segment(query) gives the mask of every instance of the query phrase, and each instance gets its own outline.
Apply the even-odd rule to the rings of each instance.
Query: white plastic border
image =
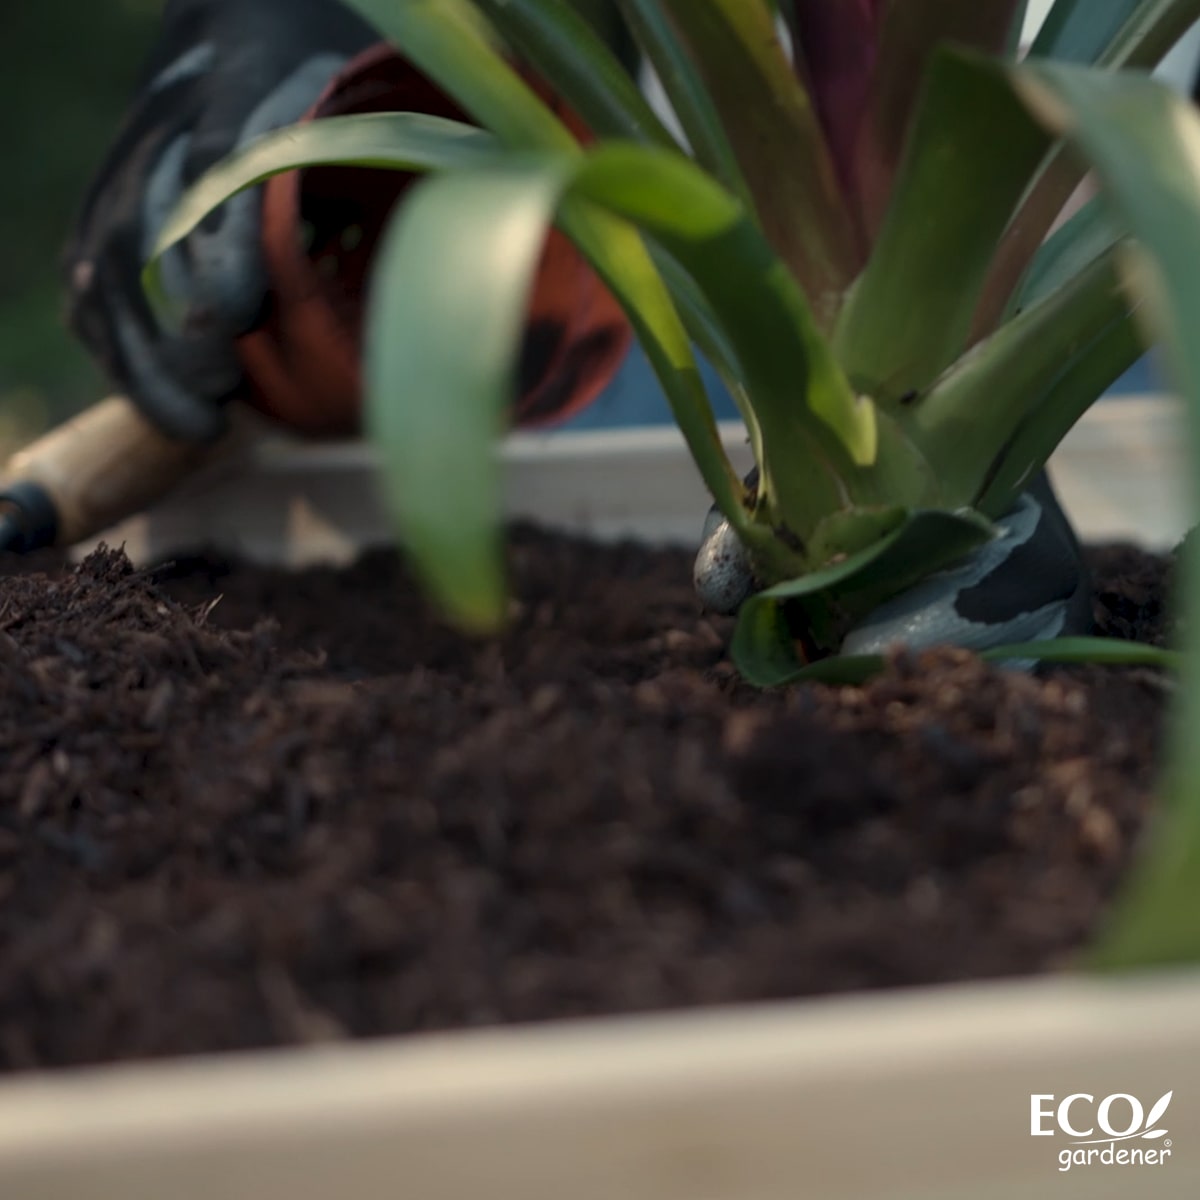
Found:
[[[1200,978],[1194,975],[1109,983],[1064,980],[928,990],[672,1016],[559,1025],[46,1076],[0,1085],[0,1195],[9,1200],[418,1200],[1018,1200],[1050,1196],[1075,1200],[1182,1200],[1200,1195]],[[1147,1107],[1170,1089],[1175,1095],[1163,1119],[1170,1158],[1156,1166],[1059,1168],[1066,1136],[1031,1137],[1031,1095],[1131,1093]]]
[[[922,990],[637,1019],[620,1019],[43,1075],[0,1082],[0,1196],[6,1200],[373,1200],[764,1200],[1006,1200],[1040,1195],[1091,1200],[1200,1196],[1200,972],[1116,982],[1058,979]],[[144,559],[203,543],[276,562],[340,561],[392,534],[375,499],[371,456],[362,445],[307,446],[267,441],[213,469],[159,509],[107,535]],[[506,446],[509,512],[600,536],[693,544],[707,501],[677,436],[669,431],[514,437]],[[1104,402],[1093,410],[1055,457],[1055,479],[1078,528],[1090,538],[1129,537],[1155,547],[1172,545],[1187,527],[1188,502],[1181,486],[1182,414],[1173,401],[1155,397]],[[1161,1166],[1058,1169],[1065,1139],[1030,1137],[1030,1095],[1127,1092],[1149,1103],[1170,1089],[1170,1160]],[[749,464],[737,430],[725,431],[742,467]]]
[[[205,545],[261,561],[293,565],[347,562],[364,547],[389,542],[395,533],[377,497],[373,454],[363,443],[308,444],[269,437],[191,481],[153,512],[105,533],[105,541],[123,545],[135,560],[150,560]],[[605,432],[517,434],[504,443],[507,513],[603,539],[634,537],[653,544],[695,545],[710,501],[674,427]],[[1193,507],[1183,483],[1186,440],[1182,405],[1162,395],[1107,400],[1093,407],[1063,443],[1052,462],[1052,474],[1064,504],[1082,537],[1089,540],[1133,540],[1153,549],[1171,549],[1186,532]],[[752,461],[740,425],[723,425],[723,437],[739,471],[748,470]]]

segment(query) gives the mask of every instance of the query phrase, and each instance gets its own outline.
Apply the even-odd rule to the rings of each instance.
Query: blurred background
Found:
[[[4,70],[0,75],[0,141],[9,164],[8,184],[0,193],[0,234],[6,271],[0,278],[0,457],[30,435],[106,394],[107,385],[63,325],[59,264],[63,244],[86,185],[112,139],[158,25],[163,0],[5,0],[0,7],[0,43],[4,48]],[[657,423],[671,418],[641,354],[633,353],[608,394],[571,424],[577,427]],[[1160,72],[1181,87],[1191,87],[1200,35],[1197,28]],[[1155,379],[1144,363],[1115,390],[1142,391],[1155,387]],[[1049,8],[1049,0],[1030,0],[1027,38]],[[582,0],[601,24],[608,0]],[[733,417],[732,404],[714,388],[719,417]]]
[[[0,88],[0,141],[8,167],[7,183],[0,194],[0,242],[5,270],[0,277],[0,450],[25,430],[43,427],[104,395],[105,383],[62,325],[58,263],[64,240],[85,187],[115,131],[158,22],[162,0],[6,0],[0,7],[0,46],[4,46]]]

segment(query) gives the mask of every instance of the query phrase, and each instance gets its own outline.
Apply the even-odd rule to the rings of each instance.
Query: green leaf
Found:
[[[160,233],[154,252],[155,258],[193,230],[206,216],[232,195],[279,173],[319,163],[416,171],[469,167],[498,157],[498,143],[492,135],[469,125],[423,114],[380,113],[331,118],[268,133],[211,167],[184,194]]]
[[[1146,67],[1156,65],[1190,29],[1200,14],[1200,5],[1194,0],[1058,0],[1031,47],[1030,61],[1039,58],[1083,65],[1095,64],[1112,67]]]
[[[836,329],[834,346],[856,389],[887,405],[915,390],[923,390],[967,347],[973,311],[999,239],[1044,154],[1048,136],[1015,96],[1006,78],[978,57],[942,49],[933,55],[888,212],[867,268],[854,289]]]
[[[802,659],[782,605],[774,602],[755,603],[747,600],[739,612],[730,648],[730,655],[743,679],[754,687],[767,688],[785,685],[797,679],[804,669]]]
[[[1005,49],[1008,57],[1015,59],[1024,43],[1023,39],[1028,7],[1028,0],[1018,0],[1010,22]]]
[[[1148,68],[1156,66],[1188,33],[1200,16],[1200,0],[1141,0],[1097,60],[1098,64],[1111,68]]]
[[[657,0],[615,0],[642,52],[654,69],[697,161],[739,198],[749,203],[750,197],[739,166],[711,98],[686,51],[674,34],[669,21]]]
[[[782,51],[768,7],[760,0],[660,0],[676,32],[688,50],[732,144],[761,223],[773,247],[809,295],[819,327],[826,328],[836,315],[843,293],[861,266],[861,251],[813,106]]]
[[[1035,661],[1048,663],[1106,665],[1130,667],[1142,666],[1174,671],[1179,670],[1179,657],[1175,652],[1146,644],[1102,638],[1078,637],[999,646],[980,652],[979,657],[988,662]],[[842,686],[860,686],[884,671],[888,660],[882,655],[847,655],[821,659],[797,669],[777,683],[817,683]]]
[[[621,304],[655,372],[692,457],[717,506],[729,520],[746,546],[757,545],[763,532],[750,523],[746,505],[746,491],[726,455],[686,329],[668,291],[635,227],[579,194],[565,196],[558,223],[568,233]]]
[[[1066,360],[1062,372],[1016,428],[999,453],[974,506],[984,513],[999,515],[1009,511],[1021,493],[1092,404],[1141,357],[1147,346],[1134,314],[1128,312],[1100,330],[1083,350]]]
[[[1200,325],[1200,118],[1187,99],[1147,77],[1123,74],[1101,75],[1061,66],[1038,66],[1016,72],[1017,86],[1036,114],[1080,151],[1096,172],[1101,188],[1137,238],[1142,257],[1138,280],[1147,295],[1145,317],[1165,342],[1170,370],[1189,408],[1191,479],[1200,479],[1200,341],[1194,333]],[[1200,766],[1200,560],[1200,554],[1182,554],[1188,643],[1183,662],[1183,686],[1173,715],[1170,755],[1164,785],[1165,806],[1109,926],[1088,958],[1094,965],[1110,969],[1200,960]]]
[[[528,60],[596,135],[626,138],[671,149],[678,148],[674,138],[661,122],[616,56],[595,32],[594,27],[565,0],[475,0],[511,44]]]
[[[1060,226],[1042,245],[1012,299],[1006,319],[1018,311],[1032,306],[1071,279],[1127,235],[1114,221],[1110,208],[1100,198],[1094,198]]]
[[[514,156],[505,161],[436,177],[414,190],[379,252],[366,339],[367,431],[380,449],[390,501],[420,579],[452,620],[468,630],[491,631],[503,621],[506,604],[500,549],[500,485],[493,448],[505,429],[524,314],[546,234],[578,168],[577,159],[523,160]],[[575,201],[569,223],[625,305],[653,362],[659,367],[682,429],[715,497],[745,522],[741,485],[725,457],[687,339],[635,231],[592,207]]]
[[[978,513],[925,510],[909,513],[903,523],[870,546],[831,565],[764,590],[748,599],[740,609],[731,648],[732,658],[745,678],[755,686],[776,686],[796,678],[801,667],[787,621],[786,608],[800,609],[812,624],[819,643],[831,633],[934,572],[950,565],[994,535],[994,527]]]
[[[955,562],[973,548],[994,536],[995,530],[992,524],[980,514],[965,509],[958,512],[938,510],[920,510],[909,513],[905,521],[872,545],[837,562],[799,578],[782,582],[758,594],[754,599],[795,600],[828,591],[869,597],[872,606],[899,593],[931,573]]]
[[[1064,637],[1058,639],[1021,643],[1013,643],[984,650],[980,655],[985,661],[998,662],[1017,660],[1034,660],[1047,663],[1134,667],[1149,667],[1172,671],[1180,670],[1182,659],[1178,652],[1149,644],[1112,638],[1086,637]]]
[[[1068,282],[1025,311],[963,357],[910,410],[908,420],[912,437],[923,449],[943,487],[945,503],[976,504],[996,469],[997,455],[1013,439],[1030,414],[1050,402],[1079,412],[1099,395],[1086,389],[1087,375],[1077,378],[1078,391],[1066,386],[1070,370],[1080,354],[1134,309],[1119,276],[1116,246]]]
[[[760,463],[764,460],[762,433],[745,382],[745,374],[738,362],[734,348],[715,313],[694,281],[677,261],[660,246],[651,243],[649,247],[653,259],[677,307],[688,333],[704,357],[715,370],[733,400],[747,431],[755,462]]]
[[[602,212],[568,197],[562,205],[559,222],[622,303],[659,377],[690,450],[716,502],[745,539],[751,537],[744,506],[745,490],[726,458],[685,330],[641,239],[632,230]],[[478,11],[463,0],[347,0],[410,59],[473,116],[511,147],[583,157],[575,139],[495,50]]]
[[[1065,363],[1062,372],[1037,406],[1023,420],[996,459],[985,489],[975,503],[979,510],[990,513],[1004,513],[1090,406],[1141,357],[1147,345],[1132,314],[1124,314],[1100,331],[1090,344]],[[1033,306],[1068,283],[1115,246],[1125,234],[1102,198],[1094,198],[1054,232],[1041,248],[1011,302],[1006,318]]]
[[[569,174],[569,160],[522,164],[515,160],[438,176],[417,186],[389,228],[377,257],[365,341],[366,427],[382,458],[387,495],[419,578],[452,620],[470,631],[493,632],[504,623],[507,600],[501,551],[501,483],[493,450],[505,428],[520,337],[545,238]]]
[[[866,121],[860,139],[858,175],[863,218],[872,239],[882,225],[890,201],[892,186],[931,56],[939,46],[948,44],[989,54],[1003,52],[1017,5],[1017,0],[886,0],[888,5],[880,43],[880,56],[875,72]]]
[[[797,532],[808,533],[816,519],[838,506],[840,488],[816,464],[830,462],[840,479],[854,476],[856,466],[869,466],[875,459],[877,444],[873,408],[858,402],[815,326],[803,294],[739,203],[692,163],[678,156],[628,144],[608,143],[591,153],[575,184],[580,193],[639,224],[681,264],[695,282],[728,339],[742,371],[765,442],[764,474],[780,515]]]
[[[1038,32],[1030,49],[1030,59],[1037,57],[1084,64],[1096,63],[1133,12],[1144,5],[1145,0],[1057,0]]]
[[[1045,33],[1062,47],[1057,56],[1084,62],[1096,62],[1109,69],[1155,67],[1200,17],[1200,0],[1060,0],[1053,12],[1058,13],[1062,31],[1054,35],[1052,25]],[[1041,173],[999,245],[974,322],[972,340],[978,340],[995,329],[1010,305],[1010,299],[1031,260],[1084,178],[1084,164],[1058,147],[1049,152]]]
[[[531,266],[527,249],[535,226],[542,240],[583,158],[573,154],[529,165],[513,155],[501,160],[494,137],[467,126],[414,114],[379,114],[327,120],[269,135],[240,155],[213,168],[184,199],[158,246],[160,252],[235,191],[280,170],[331,162],[415,169],[439,167],[460,169],[437,180],[432,201],[419,187],[397,215],[403,218],[378,254],[368,350],[368,425],[384,446],[392,497],[422,577],[457,622],[475,630],[492,626],[502,614],[503,585],[498,565],[498,483],[488,455],[503,423]],[[743,486],[727,460],[685,331],[635,229],[580,201],[567,201],[562,221],[629,312],[710,491],[748,541]],[[438,399],[422,408],[406,407],[397,397],[414,394],[404,379],[420,365],[424,382],[415,392]],[[447,490],[444,480],[466,480]],[[479,332],[463,339],[462,328]]]
[[[387,40],[482,125],[511,147],[579,153],[575,138],[498,52],[488,25],[468,0],[343,0],[386,36]]]
[[[819,523],[810,540],[809,548],[813,562],[819,566],[841,562],[846,558],[870,547],[905,523],[909,518],[909,510],[900,506],[881,505],[843,509],[828,515]]]

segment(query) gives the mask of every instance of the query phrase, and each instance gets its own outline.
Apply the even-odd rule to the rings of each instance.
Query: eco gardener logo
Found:
[[[1033,1094],[1030,1098],[1030,1134],[1034,1137],[1056,1137],[1064,1135],[1072,1140],[1069,1146],[1058,1151],[1059,1171],[1065,1172],[1077,1167],[1106,1166],[1161,1166],[1170,1159],[1173,1145],[1163,1122],[1174,1092],[1169,1090],[1151,1105],[1148,1112],[1138,1098],[1126,1093],[1115,1093],[1099,1099],[1090,1094],[1074,1093],[1059,1099],[1054,1094]]]

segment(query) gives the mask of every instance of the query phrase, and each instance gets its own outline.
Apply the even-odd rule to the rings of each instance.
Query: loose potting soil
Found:
[[[730,623],[700,614],[690,586],[690,555],[595,545],[520,528],[512,534],[512,632],[492,644],[465,642],[433,621],[393,553],[371,553],[350,570],[267,571],[201,557],[152,572],[134,570],[119,551],[96,552],[77,569],[6,561],[0,594],[0,1064],[8,1070],[605,1013],[651,1010],[1062,969],[1101,921],[1152,807],[1157,747],[1170,682],[1151,670],[1073,667],[1038,677],[993,669],[961,651],[896,657],[885,675],[864,688],[806,687],[761,695],[739,683],[726,655]],[[1162,640],[1170,562],[1118,548],[1097,552],[1096,616],[1105,632]]]

